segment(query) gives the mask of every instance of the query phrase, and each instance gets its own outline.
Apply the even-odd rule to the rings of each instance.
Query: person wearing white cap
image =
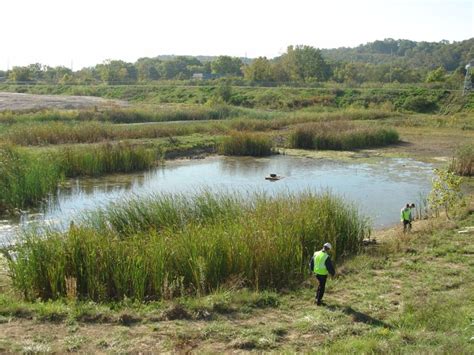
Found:
[[[317,305],[323,305],[322,299],[325,291],[325,287],[328,274],[335,275],[335,270],[328,252],[332,247],[330,243],[324,243],[322,250],[315,252],[310,262],[310,269],[315,275],[318,281],[318,286],[316,290],[315,301]]]

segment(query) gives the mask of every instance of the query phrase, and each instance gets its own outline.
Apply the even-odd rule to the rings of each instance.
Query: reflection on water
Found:
[[[8,238],[19,225],[26,225],[33,221],[50,224],[66,226],[83,212],[127,197],[144,195],[152,192],[191,193],[204,189],[212,191],[263,191],[268,193],[295,192],[311,189],[317,191],[328,189],[356,203],[361,212],[373,219],[375,227],[381,227],[397,223],[401,206],[408,202],[415,202],[420,193],[427,193],[431,187],[432,165],[408,159],[381,159],[374,163],[355,163],[318,159],[283,156],[276,156],[268,158],[245,158],[213,157],[202,160],[180,161],[171,162],[164,166],[145,173],[125,175],[115,175],[97,179],[74,179],[58,189],[57,197],[52,198],[37,214],[25,214],[16,220],[0,220],[0,240]],[[276,182],[267,181],[263,178],[271,173],[275,173],[285,178]]]

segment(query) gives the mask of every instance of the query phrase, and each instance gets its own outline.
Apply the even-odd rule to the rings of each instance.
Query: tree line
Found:
[[[74,71],[66,67],[54,67],[38,64],[32,64],[28,66],[17,66],[5,72],[0,71],[0,77],[4,81],[16,83],[87,84],[101,83],[112,84],[128,84],[170,80],[212,79],[224,77],[237,77],[251,82],[264,83],[315,83],[332,81],[337,83],[360,84],[367,82],[392,83],[446,82],[455,86],[459,85],[465,74],[465,64],[474,58],[474,39],[450,43],[446,41],[432,43],[401,40],[385,39],[354,48],[341,48],[329,50],[321,50],[307,45],[289,46],[281,56],[274,58],[259,57],[252,60],[228,56],[211,57],[204,59],[188,56],[167,56],[151,58],[140,58],[134,64],[119,60],[108,60],[95,66]]]

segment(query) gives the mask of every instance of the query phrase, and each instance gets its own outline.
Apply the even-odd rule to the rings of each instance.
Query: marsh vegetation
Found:
[[[78,298],[99,301],[120,300],[126,298],[141,300],[197,294],[203,295],[236,282],[256,290],[290,288],[297,286],[307,274],[307,260],[314,249],[325,241],[333,242],[336,259],[360,251],[362,240],[370,234],[370,225],[354,208],[338,198],[326,193],[319,194],[309,193],[285,194],[272,197],[260,193],[245,197],[237,194],[161,195],[132,199],[89,213],[83,222],[73,226],[67,232],[43,231],[28,233],[11,251],[9,266],[14,286],[28,299],[54,299],[68,296],[68,280],[74,280],[75,292]]]

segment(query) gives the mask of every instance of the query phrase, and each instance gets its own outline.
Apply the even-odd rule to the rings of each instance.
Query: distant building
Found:
[[[206,80],[219,78],[222,76],[220,75],[208,73],[195,73],[192,75],[192,79],[197,80]]]

